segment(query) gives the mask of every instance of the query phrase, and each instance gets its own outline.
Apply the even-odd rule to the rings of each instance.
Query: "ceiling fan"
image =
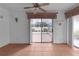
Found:
[[[49,5],[49,3],[33,3],[33,6],[31,7],[24,7],[24,9],[36,8],[35,9],[35,11],[38,7],[38,9],[44,12],[48,12],[44,9],[40,7]]]

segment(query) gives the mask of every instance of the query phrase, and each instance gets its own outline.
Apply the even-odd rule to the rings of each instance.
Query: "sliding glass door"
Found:
[[[72,40],[73,46],[74,46],[79,48],[79,15],[74,16],[72,17],[73,23],[73,27],[72,34],[72,38],[73,42]]]
[[[37,42],[42,43],[52,42],[52,33],[53,29],[52,24],[52,19],[46,19],[40,18],[38,19],[31,19],[30,23],[30,27],[31,37],[31,42],[34,42],[39,43]]]

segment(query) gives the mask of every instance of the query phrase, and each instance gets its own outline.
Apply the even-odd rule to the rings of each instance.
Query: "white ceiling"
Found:
[[[64,11],[70,10],[72,8],[79,5],[79,4],[75,3],[51,3],[47,6],[43,6],[42,8],[46,10],[48,11],[46,12],[51,12]],[[24,7],[29,7],[33,6],[32,3],[3,3],[5,4],[0,4],[0,6],[4,6],[2,7],[9,9],[13,11],[20,11],[33,12],[35,11],[34,8],[30,9],[24,9]],[[43,12],[38,9],[37,10],[37,11],[38,12]]]

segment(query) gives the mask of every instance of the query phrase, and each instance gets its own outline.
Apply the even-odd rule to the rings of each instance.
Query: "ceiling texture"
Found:
[[[79,5],[78,3],[50,3],[49,5],[41,7],[42,8],[46,10],[48,12],[55,12],[62,11],[66,12],[66,11],[71,9]],[[38,9],[36,11],[34,8],[28,9],[24,9],[24,7],[32,7],[34,5],[31,3],[0,3],[0,6],[5,7],[3,8],[9,9],[13,11],[22,11],[29,12],[33,12],[37,11],[38,12],[42,12],[42,11]]]

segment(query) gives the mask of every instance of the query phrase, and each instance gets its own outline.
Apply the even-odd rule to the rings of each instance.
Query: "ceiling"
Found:
[[[42,8],[46,10],[48,11],[46,12],[53,12],[62,11],[67,12],[65,11],[72,9],[70,8],[74,8],[74,7],[79,5],[79,4],[75,3],[51,3],[47,6],[43,6]],[[22,11],[31,12],[35,12],[34,8],[28,9],[24,9],[24,7],[29,7],[33,6],[32,3],[3,3],[1,4],[0,2],[0,6],[4,7],[5,8],[9,9],[13,11]],[[43,12],[38,9],[37,10],[37,11],[38,12]]]

